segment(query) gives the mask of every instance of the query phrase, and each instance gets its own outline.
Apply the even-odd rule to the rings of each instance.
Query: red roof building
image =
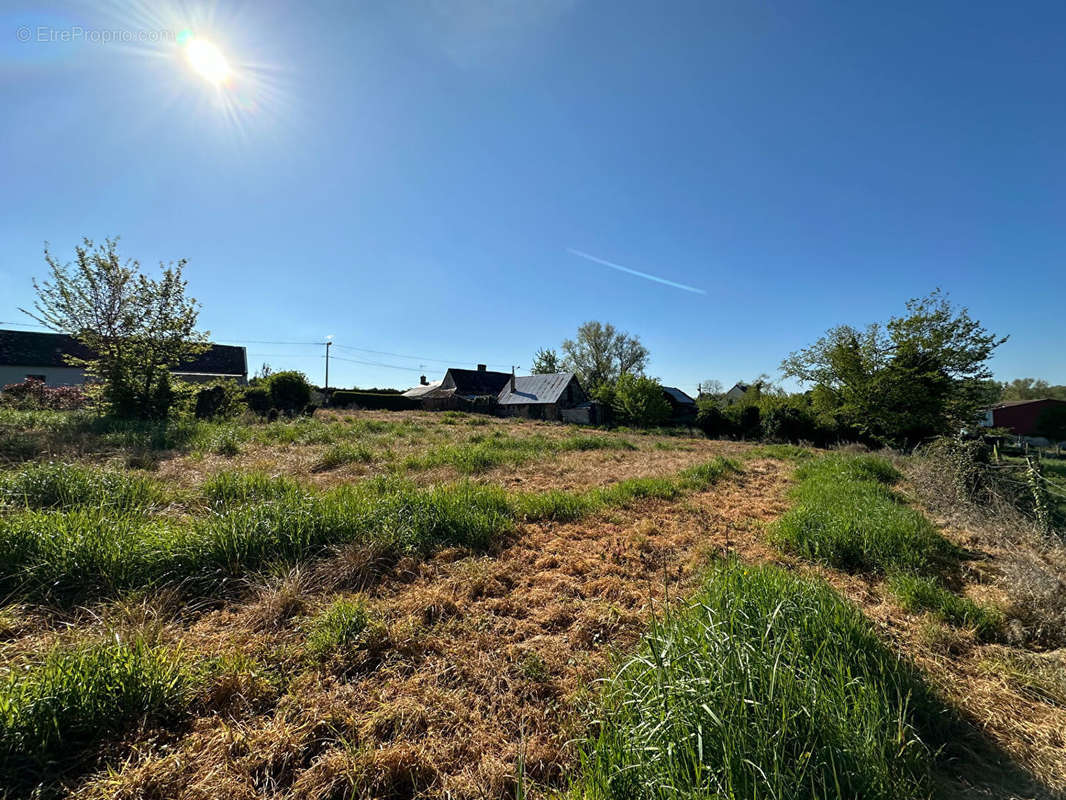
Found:
[[[1038,436],[1036,430],[1041,414],[1049,408],[1060,406],[1066,406],[1066,400],[1048,399],[1014,401],[1002,403],[992,407],[987,413],[983,424],[987,427],[1008,428],[1016,435],[1023,436]]]

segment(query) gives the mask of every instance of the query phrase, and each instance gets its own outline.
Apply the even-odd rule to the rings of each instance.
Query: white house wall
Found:
[[[0,387],[10,384],[23,382],[28,376],[44,376],[46,385],[53,386],[79,385],[85,382],[84,369],[73,367],[64,367],[6,366],[0,366]]]

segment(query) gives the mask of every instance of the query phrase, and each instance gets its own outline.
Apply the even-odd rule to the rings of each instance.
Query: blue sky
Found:
[[[43,274],[42,242],[66,258],[81,236],[122,235],[122,251],[146,264],[187,257],[191,292],[203,302],[202,323],[218,342],[248,343],[251,367],[300,368],[321,381],[322,349],[305,344],[334,335],[333,385],[412,385],[422,371],[437,378],[447,363],[528,367],[537,347],[556,345],[586,320],[599,319],[640,335],[652,353],[650,373],[690,391],[703,378],[731,382],[776,370],[781,358],[839,323],[865,324],[900,311],[905,301],[940,286],[994,331],[1012,335],[992,364],[999,378],[1033,376],[1066,383],[1062,320],[1066,289],[1066,6],[1060,2],[669,2],[469,0],[195,3],[54,4],[47,14],[15,0],[0,10],[0,137],[5,189],[0,196],[0,321],[25,320],[16,309],[32,301],[31,277]],[[154,33],[188,31],[219,46],[234,69],[221,92],[189,67],[181,46]],[[607,261],[702,293],[618,271]]]

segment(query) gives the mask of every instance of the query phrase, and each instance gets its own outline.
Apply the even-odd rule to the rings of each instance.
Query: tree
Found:
[[[708,379],[699,383],[698,388],[698,393],[699,397],[712,397],[716,398],[721,396],[724,392],[724,388],[720,380],[714,379]]]
[[[646,426],[664,425],[670,418],[671,408],[664,396],[661,385],[654,379],[626,372],[620,375],[614,385],[613,410],[619,422],[629,425]]]
[[[562,366],[562,361],[557,352],[553,349],[549,349],[542,348],[536,352],[532,369],[532,374],[554,374],[563,371]]]
[[[72,365],[83,367],[90,378],[99,382],[102,399],[108,411],[123,417],[165,418],[174,400],[170,384],[170,369],[194,358],[207,349],[206,333],[197,332],[198,303],[185,295],[184,260],[161,266],[159,279],[143,274],[136,259],[122,262],[117,252],[118,238],[106,239],[98,246],[86,238],[75,250],[75,264],[61,264],[45,246],[45,258],[50,270],[50,280],[32,282],[38,296],[33,311],[23,311],[49,328],[76,338],[90,353],[88,358],[67,358]]]
[[[602,384],[614,382],[623,374],[642,376],[648,360],[648,352],[637,337],[615,329],[613,325],[591,320],[579,327],[575,339],[565,339],[562,345],[566,367],[577,375],[582,384],[589,393],[594,393]]]
[[[984,407],[995,399],[987,361],[995,349],[1007,340],[991,333],[970,317],[967,309],[954,307],[939,289],[927,296],[907,302],[907,315],[893,318],[885,325],[873,324],[861,331],[846,325],[834,328],[814,344],[787,357],[782,364],[783,374],[813,386],[812,399],[816,411],[845,425],[863,437],[890,445],[910,445],[930,436],[947,434],[976,421]]]
[[[1042,399],[1049,398],[1066,400],[1066,385],[1052,385],[1045,379],[1021,378],[1000,384],[1001,391],[1000,400],[1007,401]]]

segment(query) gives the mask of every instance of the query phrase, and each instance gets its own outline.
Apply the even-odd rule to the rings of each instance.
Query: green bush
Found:
[[[979,605],[968,598],[958,596],[942,585],[935,577],[918,575],[911,573],[898,573],[889,578],[888,586],[905,610],[912,613],[931,612],[943,621],[955,626],[972,629],[983,639],[993,639],[1002,625],[1002,615],[992,608]]]
[[[246,389],[244,393],[244,399],[245,403],[251,411],[261,416],[265,416],[270,410],[272,406],[271,396],[267,388],[260,386],[253,386]]]
[[[778,545],[805,557],[843,570],[881,572],[908,570],[929,574],[959,556],[958,552],[919,511],[906,505],[887,485],[898,479],[900,473],[887,461],[878,457],[834,454],[801,465],[795,472],[799,482],[791,494],[797,503],[773,526],[772,537]]]
[[[221,380],[201,385],[196,390],[193,401],[193,412],[197,419],[211,419],[235,416],[239,413],[246,402],[244,389],[232,380]]]
[[[691,606],[654,625],[637,654],[626,660],[604,690],[592,737],[584,743],[570,796],[590,800],[659,800],[663,798],[856,798],[890,800],[928,797],[932,788],[930,747],[947,738],[949,717],[914,671],[881,643],[868,620],[823,582],[800,579],[777,567],[753,567],[731,562],[717,566]]]
[[[312,388],[306,377],[302,372],[294,371],[281,371],[270,375],[264,383],[270,397],[271,407],[288,415],[292,415],[302,412],[310,404]]]
[[[57,772],[68,773],[89,748],[121,734],[132,725],[148,720],[160,723],[175,719],[184,713],[190,700],[191,677],[174,653],[138,638],[128,642],[110,641],[54,648],[39,662],[16,666],[0,682],[0,780],[8,790],[30,791],[39,780],[55,780]]]

